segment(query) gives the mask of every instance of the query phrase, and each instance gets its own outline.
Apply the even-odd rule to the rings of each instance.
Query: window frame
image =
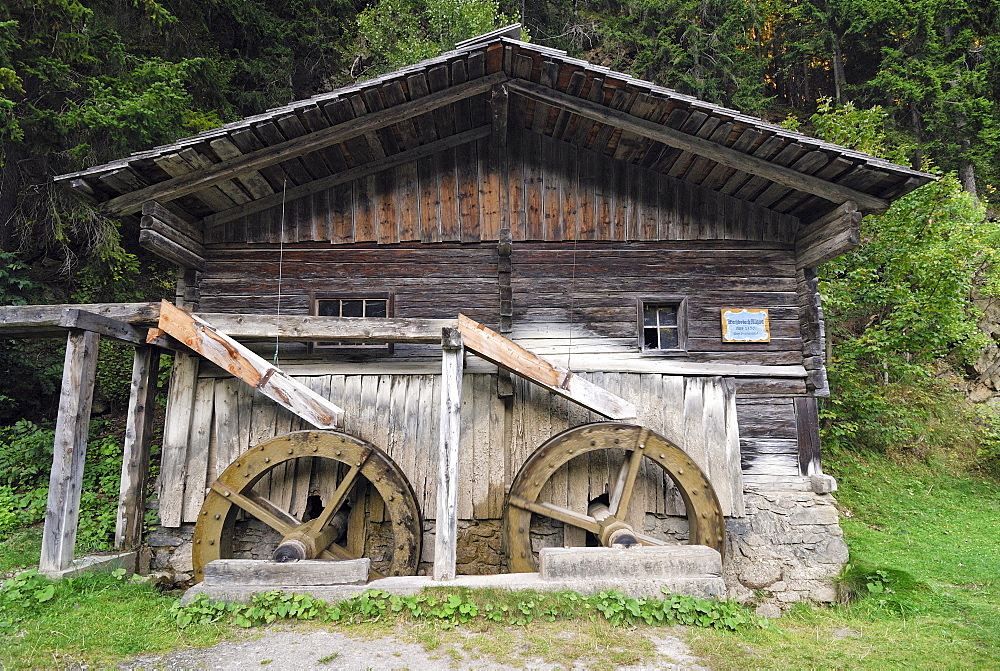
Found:
[[[386,318],[394,316],[394,292],[347,292],[325,291],[311,291],[309,295],[311,316],[319,316],[320,301],[337,300],[341,301],[350,300],[386,300]],[[348,351],[353,354],[362,354],[369,353],[373,355],[392,354],[394,349],[394,343],[370,343],[350,342],[339,344],[324,344],[328,341],[313,341],[308,344],[311,353],[338,352]]]
[[[637,300],[637,341],[640,354],[651,356],[686,356],[688,352],[688,296],[680,295],[659,295],[661,296],[642,297]],[[677,313],[677,327],[678,343],[677,348],[667,349],[655,349],[646,347],[644,333],[644,312],[647,306],[666,307],[675,305]]]

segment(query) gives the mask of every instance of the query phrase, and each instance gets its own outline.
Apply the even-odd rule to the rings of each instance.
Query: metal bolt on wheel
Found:
[[[388,455],[369,443],[353,436],[335,431],[300,431],[279,436],[261,443],[239,457],[212,483],[199,514],[194,536],[193,560],[195,583],[203,579],[205,565],[212,560],[231,557],[235,524],[240,509],[282,535],[283,544],[302,550],[304,557],[336,560],[359,558],[360,552],[353,553],[334,541],[339,533],[331,530],[338,525],[348,524],[342,511],[353,491],[365,484],[376,489],[384,503],[386,516],[391,522],[391,559],[388,575],[414,575],[420,558],[422,535],[422,520],[412,488],[400,469]],[[298,459],[325,459],[345,465],[339,469],[345,472],[323,505],[323,509],[314,519],[304,522],[254,491],[254,486],[278,466]],[[337,473],[337,467],[326,471]]]
[[[644,545],[667,545],[665,541],[638,532],[624,523],[643,459],[648,459],[666,472],[676,485],[684,503],[689,523],[689,544],[706,545],[725,554],[725,521],[715,491],[703,472],[685,452],[662,436],[644,427],[614,423],[597,423],[576,427],[547,440],[526,461],[515,478],[506,501],[504,521],[509,571],[514,572],[532,572],[537,570],[530,537],[532,513],[593,533],[602,545],[609,546],[624,537],[631,537]],[[584,454],[602,450],[625,450],[625,457],[619,471],[609,484],[608,501],[583,511],[573,510],[538,499],[547,481],[567,462]]]

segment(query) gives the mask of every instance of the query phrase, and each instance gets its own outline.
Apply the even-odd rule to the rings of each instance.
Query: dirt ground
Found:
[[[307,629],[284,630],[273,627],[260,635],[251,635],[246,640],[222,642],[210,648],[177,650],[162,656],[140,656],[119,669],[265,669],[269,670],[330,669],[346,670],[389,669],[432,670],[439,669],[555,669],[568,667],[526,658],[521,666],[512,666],[469,655],[452,647],[446,650],[426,650],[421,645],[405,642],[394,637],[368,640],[352,638],[338,632]],[[682,640],[668,629],[649,636],[656,649],[655,659],[647,659],[643,665],[618,666],[620,670],[657,669],[703,669]],[[583,669],[588,665],[578,664],[568,668]]]

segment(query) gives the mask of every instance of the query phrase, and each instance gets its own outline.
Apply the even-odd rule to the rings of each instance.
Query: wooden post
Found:
[[[150,345],[136,348],[133,366],[123,457],[119,505],[116,525],[115,548],[119,550],[133,550],[141,544],[150,448],[159,361],[159,349]]]
[[[72,329],[68,336],[55,435],[53,459],[43,533],[39,570],[44,573],[64,570],[72,566],[79,515],[79,507],[99,344],[99,337],[96,333]]]
[[[442,336],[442,386],[440,420],[440,441],[438,457],[437,506],[433,577],[437,581],[454,579],[456,574],[457,516],[457,488],[461,423],[461,404],[464,350],[462,338],[457,329],[444,328]]]

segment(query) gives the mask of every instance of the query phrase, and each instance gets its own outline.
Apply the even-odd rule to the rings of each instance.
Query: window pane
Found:
[[[643,325],[647,327],[653,327],[657,326],[657,310],[655,306],[647,306],[643,305]]]
[[[659,326],[677,326],[677,310],[676,306],[663,306],[658,309],[659,317]]]
[[[365,317],[386,317],[386,305],[387,301],[383,299],[369,299],[365,301]]]
[[[342,317],[364,317],[364,301],[359,299],[360,300],[342,300]]]
[[[659,344],[657,334],[657,330],[654,328],[646,328],[643,330],[644,342],[644,349],[659,349]]]
[[[317,300],[317,314],[321,316],[339,316],[340,300]]]
[[[659,332],[660,336],[660,349],[678,349],[678,332],[676,328],[661,328]]]

